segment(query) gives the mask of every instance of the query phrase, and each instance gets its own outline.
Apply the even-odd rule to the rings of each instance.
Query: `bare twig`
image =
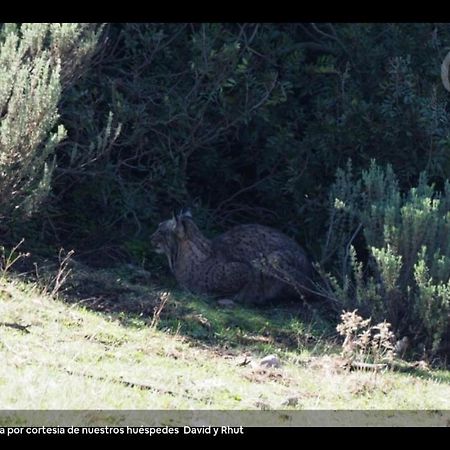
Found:
[[[378,363],[367,363],[355,361],[354,361],[352,362],[351,363],[351,368],[354,368],[360,370],[370,370],[377,371],[384,370],[388,368],[388,364]]]
[[[346,249],[345,254],[343,260],[343,264],[342,271],[343,269],[343,274],[344,276],[346,272],[346,268],[345,266],[347,263],[348,256],[350,249],[351,246],[354,240],[361,229],[362,227],[362,223],[359,223],[358,227],[357,227],[346,246]]]
[[[53,296],[57,294],[65,282],[67,278],[71,273],[72,269],[68,269],[68,267],[70,260],[74,253],[74,250],[70,250],[64,257],[63,254],[64,250],[62,248],[59,253],[59,266],[58,271],[56,275],[53,280],[53,288],[51,294]]]
[[[1,272],[3,276],[7,273],[16,262],[22,258],[29,256],[29,253],[16,253],[18,249],[23,243],[26,239],[22,238],[19,243],[14,246],[12,250],[10,250],[6,256],[4,247],[0,247],[2,252],[1,259]]]
[[[252,184],[243,188],[239,190],[233,194],[228,198],[224,200],[214,209],[214,213],[216,213],[221,210],[221,209],[225,204],[229,203],[237,197],[245,192],[246,192],[255,188],[273,176],[275,172],[279,165],[279,163],[275,165],[274,165],[269,174],[258,180]]]
[[[160,297],[160,301],[158,305],[154,308],[153,316],[150,324],[150,328],[155,329],[157,326],[160,320],[160,316],[170,296],[170,293],[166,292],[164,292]]]
[[[29,332],[28,328],[32,325],[31,324],[23,325],[16,323],[0,322],[0,326],[3,326],[12,328],[17,329],[26,333],[30,333]]]

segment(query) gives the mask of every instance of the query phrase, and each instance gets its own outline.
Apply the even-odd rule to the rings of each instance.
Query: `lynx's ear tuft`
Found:
[[[183,208],[180,213],[179,215],[180,219],[182,217],[187,217],[192,219],[192,213],[190,208]]]

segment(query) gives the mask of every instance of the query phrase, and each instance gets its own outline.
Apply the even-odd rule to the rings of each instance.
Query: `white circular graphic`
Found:
[[[441,66],[441,74],[442,82],[446,90],[450,92],[450,80],[449,76],[450,58],[450,52],[449,52],[444,59]]]

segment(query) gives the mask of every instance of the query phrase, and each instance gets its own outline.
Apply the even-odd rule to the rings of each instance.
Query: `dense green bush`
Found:
[[[140,254],[146,251],[146,237],[158,221],[185,204],[195,204],[203,226],[218,231],[238,222],[261,222],[281,229],[299,240],[316,256],[319,251],[326,218],[326,197],[336,169],[351,157],[356,171],[366,168],[373,157],[394,167],[403,190],[415,184],[420,171],[425,169],[435,181],[442,183],[450,173],[448,94],[440,83],[440,65],[450,41],[450,28],[443,24],[178,24],[108,24],[105,43],[83,78],[67,91],[61,104],[62,120],[70,135],[58,152],[58,173],[53,186],[55,211],[48,216],[47,231],[84,248],[102,247],[117,256],[117,251]]]
[[[119,241],[121,249],[139,253],[139,239],[146,239],[155,222],[170,214],[172,210],[195,200],[207,210],[217,206],[259,175],[253,167],[260,152],[256,143],[244,153],[238,144],[240,132],[248,127],[250,119],[264,110],[285,100],[288,89],[264,54],[260,55],[250,46],[264,38],[259,25],[187,24],[127,24],[108,26],[109,42],[98,61],[83,82],[73,86],[62,106],[63,119],[70,136],[59,153],[58,170],[54,191],[64,208],[64,221],[54,222],[54,228],[62,229],[78,243],[85,242],[85,247],[100,246],[113,252]],[[271,167],[277,155],[269,156]],[[251,170],[248,182],[245,170]]]
[[[398,181],[390,165],[384,170],[373,161],[370,168],[359,177],[354,177],[350,163],[345,170],[339,170],[336,181],[330,192],[330,204],[329,239],[325,241],[324,250],[327,254],[335,252],[334,276],[330,277],[331,294],[338,302],[338,307],[349,310],[356,308],[366,317],[370,316],[379,321],[386,320],[392,324],[399,337],[406,335],[416,344],[435,354],[447,349],[450,329],[450,183],[446,182],[442,192],[437,191],[423,171],[419,178],[418,185],[401,194]]]

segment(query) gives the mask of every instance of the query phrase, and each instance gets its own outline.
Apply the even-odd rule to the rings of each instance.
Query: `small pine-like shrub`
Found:
[[[332,294],[340,307],[346,309],[357,308],[365,316],[380,321],[386,320],[392,324],[398,336],[409,335],[416,344],[416,349],[424,350],[434,355],[445,351],[449,330],[450,308],[450,183],[446,182],[442,191],[438,191],[434,185],[429,183],[426,173],[421,173],[417,186],[401,194],[396,176],[389,164],[384,170],[373,161],[369,167],[358,180],[353,176],[351,164],[344,170],[338,170],[336,180],[330,191],[330,216],[328,236],[324,246],[324,255],[334,255],[336,263],[329,278]]]
[[[3,222],[28,217],[35,212],[50,192],[52,175],[55,167],[55,149],[66,136],[66,130],[60,122],[58,109],[63,85],[69,84],[79,71],[80,67],[93,52],[100,33],[97,26],[89,24],[25,23],[19,25],[14,24],[4,24],[0,29],[0,212]]]

